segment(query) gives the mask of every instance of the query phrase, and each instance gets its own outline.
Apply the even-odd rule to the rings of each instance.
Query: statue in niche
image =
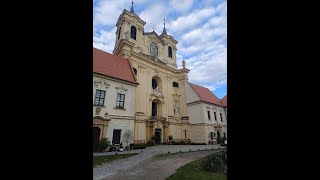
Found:
[[[125,39],[128,40],[129,38],[129,32],[127,32],[129,31],[125,32]]]
[[[153,88],[152,95],[159,98],[164,98],[164,96],[162,92],[160,90],[158,86],[154,89]]]
[[[180,113],[178,103],[175,103],[174,108],[174,115],[175,117],[179,117]]]

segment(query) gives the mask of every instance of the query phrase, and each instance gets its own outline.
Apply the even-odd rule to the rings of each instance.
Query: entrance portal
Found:
[[[220,132],[221,131],[217,131],[217,143],[220,144],[221,143]]]
[[[100,133],[101,131],[99,127],[93,127],[93,152],[96,152],[98,147],[98,143],[100,138]]]
[[[161,129],[155,129],[155,143],[157,144],[161,144]]]
[[[121,130],[115,129],[113,131],[113,136],[112,143],[115,144],[120,144],[120,142]]]

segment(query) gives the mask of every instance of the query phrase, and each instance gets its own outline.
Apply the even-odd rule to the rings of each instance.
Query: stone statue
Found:
[[[129,38],[129,31],[125,32],[125,39],[128,40]]]
[[[185,68],[186,62],[185,64],[185,60],[183,60],[182,63],[183,68]]]
[[[164,98],[164,96],[160,90],[158,86],[154,89],[153,88],[152,95],[159,98]]]
[[[179,116],[180,112],[179,114],[179,108],[177,102],[174,107],[174,116]]]

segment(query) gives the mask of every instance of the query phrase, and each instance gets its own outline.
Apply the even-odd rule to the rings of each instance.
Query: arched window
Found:
[[[162,84],[161,86],[162,82],[161,80],[158,76],[154,76],[153,78],[152,76],[152,89],[157,90],[155,91],[160,91],[162,88]]]
[[[133,67],[134,74],[137,75],[137,70],[134,68]]]
[[[173,82],[173,87],[179,87],[179,84],[177,82]]]
[[[136,41],[136,27],[135,26],[131,26],[131,38],[135,39]]]
[[[169,45],[168,50],[168,55],[171,59],[172,57],[172,49]]]
[[[154,79],[152,79],[152,88],[155,89],[158,85],[157,86],[157,81]]]
[[[118,34],[118,40],[120,38],[121,28],[120,26]]]

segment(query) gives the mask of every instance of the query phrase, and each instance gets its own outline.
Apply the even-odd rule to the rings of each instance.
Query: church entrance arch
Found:
[[[93,152],[95,152],[99,149],[96,148],[98,148],[98,144],[100,137],[100,135],[101,131],[99,127],[93,127]]]
[[[220,132],[221,131],[217,131],[217,143],[220,144],[221,143]]]
[[[161,145],[161,129],[160,128],[156,128],[155,131],[155,143],[159,145],[160,143]]]

